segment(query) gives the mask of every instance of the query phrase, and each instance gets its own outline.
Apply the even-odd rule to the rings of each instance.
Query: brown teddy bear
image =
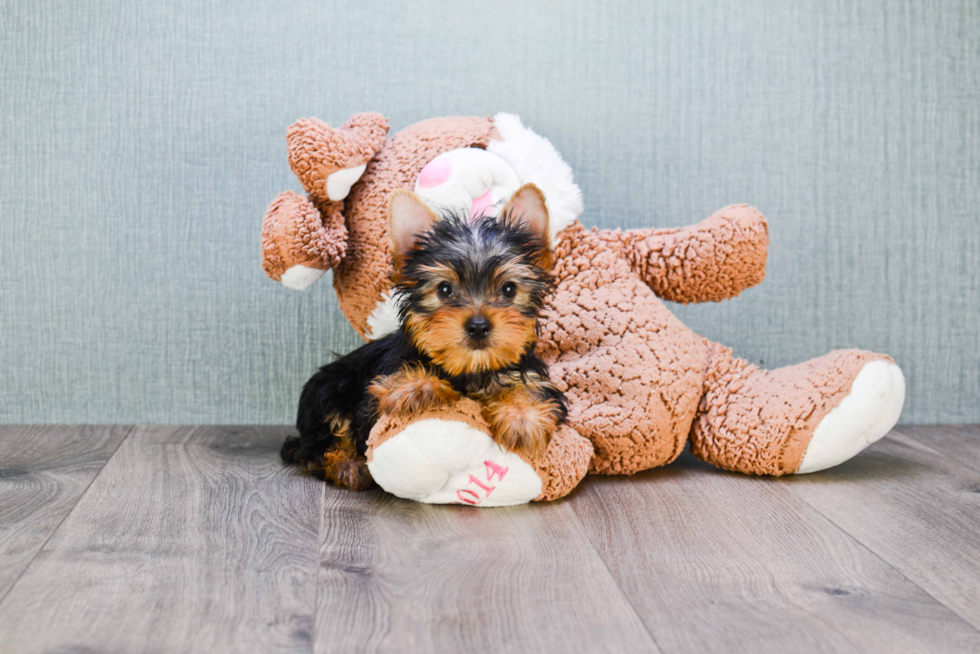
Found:
[[[743,204],[725,207],[695,226],[671,229],[603,230],[581,226],[582,199],[570,170],[550,142],[524,126],[516,116],[435,118],[411,125],[387,140],[388,122],[381,115],[357,114],[337,129],[314,119],[299,120],[287,132],[289,163],[308,195],[284,192],[267,208],[262,231],[263,267],[269,276],[292,288],[306,289],[330,268],[342,310],[362,338],[373,339],[398,328],[397,307],[389,294],[391,265],[387,233],[386,199],[395,188],[411,189],[434,208],[473,212],[494,210],[524,183],[533,183],[545,193],[558,284],[542,317],[538,353],[550,365],[551,377],[569,400],[569,415],[543,456],[535,461],[496,446],[475,402],[468,400],[409,419],[382,418],[371,433],[367,467],[381,487],[396,495],[425,502],[496,506],[559,498],[572,490],[586,474],[628,474],[671,463],[689,442],[694,455],[724,469],[750,474],[777,475],[812,472],[842,463],[888,432],[897,421],[904,401],[905,384],[901,369],[887,356],[859,350],[840,350],[800,364],[769,371],[734,357],[731,349],[698,336],[677,319],[658,298],[684,303],[729,299],[763,280],[768,242],[768,226],[760,212]]]

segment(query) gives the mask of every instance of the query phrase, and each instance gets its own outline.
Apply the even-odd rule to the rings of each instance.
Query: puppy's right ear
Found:
[[[391,193],[388,203],[388,232],[392,250],[396,263],[404,258],[407,253],[414,247],[417,237],[431,227],[438,219],[437,215],[415,194],[405,189],[398,189]]]

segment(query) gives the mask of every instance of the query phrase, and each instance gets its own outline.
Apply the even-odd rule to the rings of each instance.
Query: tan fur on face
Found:
[[[470,346],[464,323],[477,312],[449,307],[440,307],[431,316],[409,315],[406,321],[406,326],[415,346],[427,354],[434,362],[451,375],[491,371],[517,363],[528,346],[534,342],[536,336],[535,319],[526,317],[514,308],[484,307],[481,311],[493,325],[485,349],[475,349]]]
[[[396,373],[376,379],[368,386],[368,390],[378,401],[379,411],[383,414],[406,417],[418,414],[425,410],[449,404],[459,397],[448,381],[441,379],[420,366],[407,366]]]
[[[538,397],[525,385],[517,385],[506,390],[486,404],[483,409],[484,417],[490,425],[494,440],[506,449],[520,453],[532,458],[543,454],[546,450],[551,438],[561,421],[561,410],[558,404],[551,400],[543,400]]]
[[[434,311],[443,304],[438,295],[438,287],[443,282],[449,282],[455,289],[461,284],[458,274],[452,267],[440,264],[430,266],[424,266],[421,270],[428,276],[424,282],[417,282],[424,290],[423,298],[420,304],[420,308],[429,311]],[[397,271],[395,280],[399,283],[406,281]]]

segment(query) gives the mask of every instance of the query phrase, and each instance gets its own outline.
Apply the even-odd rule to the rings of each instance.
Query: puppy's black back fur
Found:
[[[305,384],[301,394],[296,425],[300,436],[287,438],[281,450],[282,460],[290,464],[318,460],[334,444],[335,438],[327,421],[328,416],[340,415],[350,421],[358,454],[366,453],[367,438],[377,418],[371,396],[366,390],[370,382],[377,377],[394,373],[407,361],[414,361],[418,354],[408,341],[404,333],[400,330],[361,346],[356,350],[322,367]]]

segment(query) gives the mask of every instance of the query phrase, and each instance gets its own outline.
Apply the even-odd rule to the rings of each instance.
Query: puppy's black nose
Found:
[[[465,328],[470,337],[476,339],[485,339],[489,334],[492,327],[491,323],[487,318],[482,315],[477,315],[470,318],[465,324]]]

